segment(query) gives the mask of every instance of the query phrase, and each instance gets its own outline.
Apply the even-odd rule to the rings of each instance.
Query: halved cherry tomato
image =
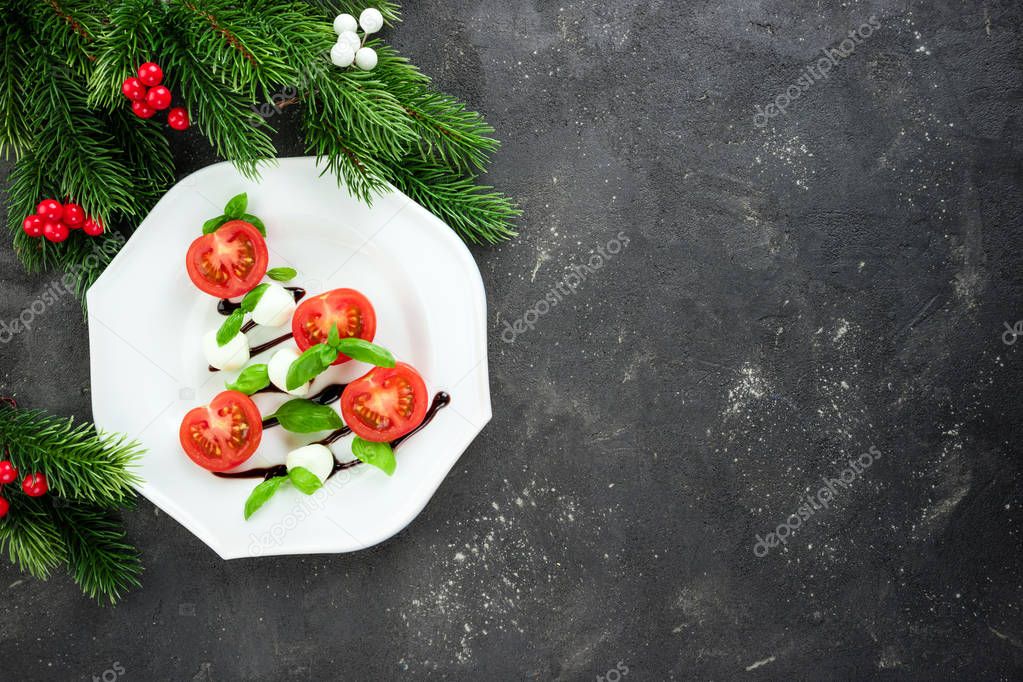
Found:
[[[295,341],[302,352],[312,346],[326,341],[332,326],[337,323],[340,338],[356,337],[369,341],[373,340],[376,328],[375,312],[369,300],[361,293],[353,289],[340,288],[309,298],[298,306],[292,318],[292,329]],[[351,360],[341,353],[333,364],[338,365]]]
[[[264,238],[252,224],[241,220],[228,221],[215,231],[197,238],[189,247],[186,258],[187,271],[193,283],[204,292],[220,298],[228,298],[241,295],[253,289],[265,275],[268,264],[268,250]]]
[[[259,446],[263,432],[261,415],[253,401],[244,393],[228,390],[216,395],[209,405],[195,408],[186,414],[180,426],[179,437],[184,451],[196,464],[210,471],[224,471],[234,468],[248,459]]]
[[[350,383],[343,392],[341,399],[341,412],[345,423],[358,436],[368,441],[389,442],[406,434],[421,424],[427,412],[429,399],[424,381],[414,367],[399,361],[394,368],[376,367],[366,374]]]

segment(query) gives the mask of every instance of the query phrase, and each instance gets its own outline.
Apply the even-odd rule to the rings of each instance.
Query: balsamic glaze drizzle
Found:
[[[244,471],[231,473],[221,472],[213,472],[215,476],[223,478],[262,478],[266,480],[287,475],[286,465],[281,464],[273,466],[249,469]],[[392,448],[396,448],[403,442],[422,429],[433,420],[439,410],[446,406],[452,401],[448,393],[441,391],[436,394],[421,424],[407,434],[396,439],[390,443]],[[328,445],[351,433],[351,429],[346,426],[333,432],[314,444]],[[335,454],[333,469],[328,479],[338,472],[362,464],[362,460],[339,461]],[[340,386],[343,392],[343,385],[334,385],[328,387],[316,395],[317,398],[329,389]]]

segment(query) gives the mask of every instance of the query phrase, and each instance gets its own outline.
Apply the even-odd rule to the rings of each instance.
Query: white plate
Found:
[[[491,418],[487,363],[485,295],[479,271],[468,249],[445,224],[397,190],[376,199],[370,208],[338,188],[332,174],[321,175],[313,157],[284,159],[263,171],[261,181],[246,180],[227,162],[192,173],[167,192],[88,293],[93,410],[97,427],[138,439],[147,451],[141,461],[142,493],[226,559],[249,556],[354,551],[381,542],[403,529],[420,512],[467,446]],[[375,340],[421,371],[431,394],[447,390],[453,401],[430,424],[399,447],[397,472],[390,478],[371,466],[361,466],[339,473],[318,493],[309,497],[286,485],[248,521],[243,520],[243,504],[259,479],[220,479],[190,462],[177,441],[180,421],[187,410],[210,401],[237,372],[209,373],[200,348],[200,335],[220,325],[215,299],[195,289],[185,272],[185,253],[206,219],[219,214],[229,197],[247,191],[250,212],[261,217],[267,226],[270,267],[291,266],[301,273],[295,282],[312,294],[343,286],[361,290],[375,306],[378,324]],[[316,434],[290,434],[279,428],[266,430],[258,453],[241,468],[281,463],[287,451],[320,437]],[[331,370],[328,379],[348,380],[369,370],[367,365],[351,362]],[[254,397],[265,415],[285,398],[269,393]],[[256,328],[249,336],[254,344],[287,331]],[[340,459],[350,459],[350,436],[332,446]],[[266,363],[272,350],[257,357]]]

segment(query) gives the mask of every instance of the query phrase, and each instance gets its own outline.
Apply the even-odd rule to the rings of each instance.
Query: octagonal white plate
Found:
[[[243,178],[230,163],[213,165],[188,176],[167,192],[88,292],[93,411],[97,427],[139,440],[146,449],[140,468],[142,494],[197,535],[224,559],[263,555],[354,551],[380,542],[400,531],[421,511],[455,462],[491,417],[487,364],[485,293],[477,266],[467,248],[443,222],[396,190],[377,198],[371,208],[339,189],[332,174],[322,176],[312,157],[281,159],[256,182]],[[391,478],[371,466],[362,466],[341,472],[312,497],[285,486],[247,522],[243,518],[243,505],[258,479],[220,479],[190,462],[178,443],[179,422],[188,410],[211,400],[237,372],[209,372],[200,348],[200,335],[220,325],[215,299],[194,288],[184,268],[185,253],[206,219],[219,214],[229,197],[247,191],[250,211],[266,222],[271,266],[294,266],[300,273],[295,282],[312,294],[343,286],[361,290],[373,302],[379,322],[375,340],[420,370],[431,394],[444,389],[452,396],[451,404],[397,450],[398,468]],[[319,438],[317,434],[290,434],[277,427],[266,431],[259,451],[242,468],[281,463],[287,451]],[[319,378],[314,389],[333,380],[348,380],[369,370],[367,365],[350,361]],[[254,396],[264,415],[285,399],[277,393]],[[282,331],[258,327],[248,335],[252,344],[279,335]],[[340,459],[350,459],[350,436],[332,446]],[[272,350],[252,360],[266,362]]]

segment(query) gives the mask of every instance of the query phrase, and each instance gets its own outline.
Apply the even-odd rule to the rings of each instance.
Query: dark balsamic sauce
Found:
[[[283,342],[292,337],[290,333],[250,348],[250,356],[256,355]],[[225,298],[218,301],[217,310],[219,314],[227,316],[240,308],[240,302],[233,302]],[[291,292],[296,302],[302,299],[306,294],[306,290],[300,287],[283,287],[287,290]],[[250,319],[241,328],[240,333],[246,333],[256,327],[256,323]],[[220,370],[209,364],[208,369],[212,373]]]
[[[285,334],[250,348],[250,357],[253,357],[288,340],[293,337],[293,333],[289,332]],[[221,371],[209,364],[207,369],[211,372]],[[246,331],[243,326],[242,331]]]
[[[396,439],[390,443],[392,448],[396,448],[403,442],[429,424],[440,410],[451,402],[451,398],[448,393],[441,391],[436,394],[421,424],[407,434]],[[262,478],[266,480],[287,475],[286,465],[282,464],[268,467],[255,468],[233,473],[213,472],[215,476],[226,478]],[[351,433],[351,429],[346,426],[335,431],[313,444],[328,445]],[[335,454],[333,468],[327,479],[340,471],[358,466],[364,462],[358,459],[344,462],[339,461]],[[320,392],[316,397],[320,396],[329,389],[341,385],[332,385]],[[266,419],[263,426],[266,428]]]

